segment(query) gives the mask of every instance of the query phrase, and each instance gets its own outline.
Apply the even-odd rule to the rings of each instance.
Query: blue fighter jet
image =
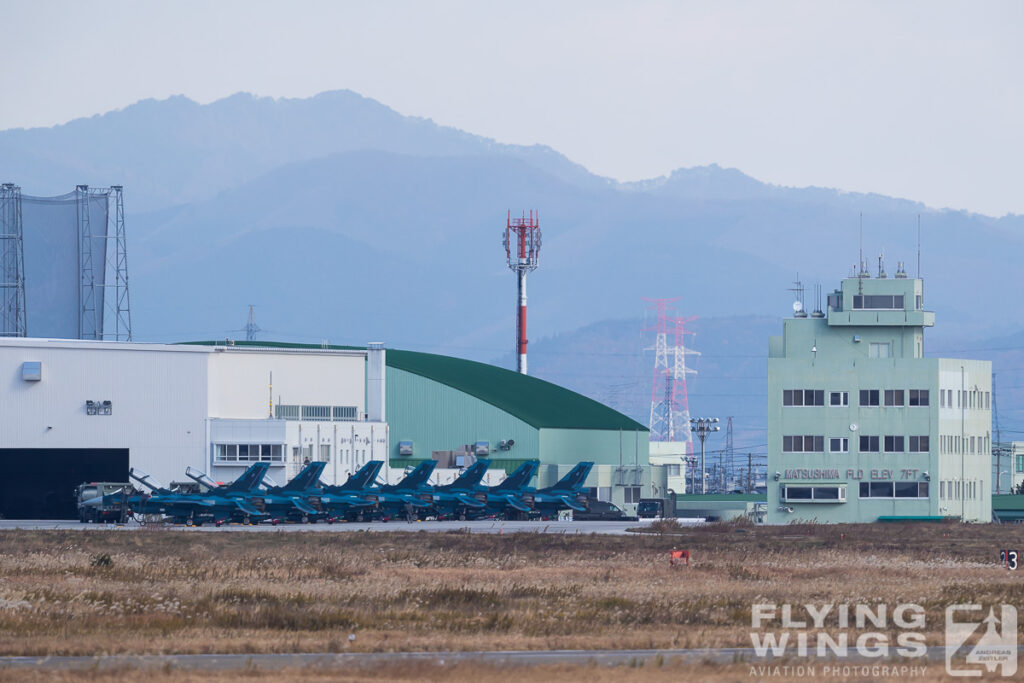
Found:
[[[487,507],[488,497],[486,492],[479,486],[482,479],[490,465],[490,460],[478,460],[463,471],[456,480],[449,484],[441,486],[435,486],[433,490],[433,504],[438,516],[446,518],[455,517],[463,521],[469,517],[480,516]]]
[[[539,465],[539,460],[531,460],[524,463],[497,485],[489,487],[480,486],[476,489],[482,491],[487,495],[487,512],[504,516],[509,519],[514,519],[527,516],[533,508],[533,494],[532,489],[527,489],[528,485],[536,473]]]
[[[360,470],[353,474],[341,485],[321,485],[321,506],[329,513],[328,522],[341,518],[354,522],[361,522],[373,516],[378,504],[378,492],[371,487],[384,463],[378,460],[370,460]]]
[[[268,463],[255,463],[231,484],[224,486],[221,492],[195,493],[179,493],[166,488],[154,481],[149,475],[134,468],[129,468],[129,476],[150,490],[153,494],[140,499],[133,511],[144,514],[163,514],[176,523],[183,523],[187,526],[200,525],[207,522],[222,523],[226,521],[236,521],[246,523],[258,522],[269,517],[262,509],[262,503],[253,497],[230,497],[224,493],[252,493],[257,490],[268,468]]]
[[[412,522],[414,518],[426,516],[433,504],[433,491],[427,482],[437,464],[437,460],[428,460],[423,462],[396,484],[379,484],[368,492],[378,495],[378,509],[377,516],[385,520],[401,516]]]
[[[556,513],[561,510],[569,509],[582,512],[587,510],[589,499],[588,494],[583,491],[583,485],[593,466],[594,462],[580,462],[568,473],[552,486],[533,491],[533,505],[535,510],[539,511],[542,515]]]
[[[320,507],[320,493],[318,481],[326,463],[318,460],[307,465],[294,477],[283,486],[277,485],[264,476],[264,489],[243,490],[229,485],[218,484],[204,473],[190,467],[186,469],[185,475],[209,489],[209,493],[243,500],[267,513],[274,523],[284,520],[297,521],[307,523],[325,516]]]

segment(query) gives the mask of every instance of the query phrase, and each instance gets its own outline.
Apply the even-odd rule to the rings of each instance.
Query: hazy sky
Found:
[[[624,180],[658,176],[678,167],[717,163],[777,184],[828,186],[900,196],[989,214],[1024,213],[1024,2],[597,2],[294,2],[246,0],[242,2],[57,2],[0,0],[0,128],[46,126],[124,106],[139,99],[182,94],[205,103],[241,90],[269,96],[304,97],[326,90],[349,88],[399,110],[511,143],[548,144],[596,173]]]

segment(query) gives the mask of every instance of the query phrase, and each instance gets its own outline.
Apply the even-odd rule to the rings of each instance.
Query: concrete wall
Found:
[[[324,405],[357,406],[360,417],[365,413],[366,362],[364,352],[269,349],[256,349],[245,347],[217,347],[210,358],[209,407],[211,417],[253,419],[267,418],[271,396],[270,376],[273,372],[273,403],[289,405]]]

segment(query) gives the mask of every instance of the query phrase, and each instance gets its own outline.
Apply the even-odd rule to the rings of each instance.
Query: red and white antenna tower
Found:
[[[503,240],[506,252],[508,267],[517,274],[518,296],[516,341],[517,357],[517,372],[527,375],[527,347],[526,324],[527,299],[526,290],[526,275],[537,268],[541,241],[541,232],[539,226],[539,214],[531,210],[528,217],[524,211],[521,218],[512,219],[510,210],[507,217],[507,225]]]
[[[657,314],[656,326],[652,328],[656,334],[654,346],[647,349],[655,351],[650,418],[649,427],[652,441],[686,441],[688,454],[693,452],[686,380],[687,374],[696,374],[696,370],[686,367],[686,355],[700,355],[696,351],[686,348],[684,342],[686,334],[694,334],[685,330],[686,324],[695,321],[696,317],[683,318],[669,315],[669,304],[679,299],[650,299]]]

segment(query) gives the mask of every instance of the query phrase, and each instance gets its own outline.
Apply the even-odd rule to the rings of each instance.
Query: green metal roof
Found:
[[[952,519],[944,516],[900,515],[893,516],[879,516],[878,521],[883,523],[896,522],[943,522]]]
[[[992,495],[992,504],[993,510],[1000,511],[1024,511],[1024,495],[1006,494]]]
[[[447,385],[492,405],[536,428],[543,428],[648,431],[646,426],[611,408],[582,395],[549,382],[484,363],[434,354],[410,351],[386,349],[386,366],[401,370]],[[362,347],[320,345],[259,341],[235,341],[233,345],[243,347],[348,350],[358,350]],[[204,341],[186,343],[206,346],[221,345],[225,342]]]
[[[690,502],[759,502],[763,503],[767,501],[767,495],[764,493],[752,493],[720,494],[677,494],[676,499],[677,503]]]

